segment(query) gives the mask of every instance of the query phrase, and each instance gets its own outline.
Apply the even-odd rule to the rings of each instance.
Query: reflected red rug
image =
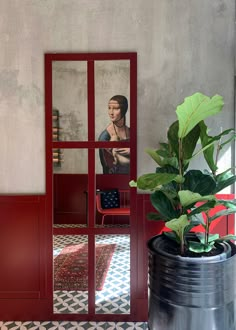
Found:
[[[72,245],[68,245],[63,248],[59,255],[55,258],[54,263],[54,290],[77,291],[88,291],[88,243],[82,243],[80,244]],[[96,244],[96,290],[102,290],[112,257],[115,250],[116,244]]]

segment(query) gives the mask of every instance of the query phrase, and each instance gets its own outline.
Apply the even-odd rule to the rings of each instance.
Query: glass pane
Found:
[[[96,156],[96,173],[111,174],[127,174],[127,176],[130,172],[130,148],[126,146],[122,146],[122,141],[120,141],[119,146],[114,148],[109,147],[109,141],[107,144],[108,148],[99,149],[99,150]]]
[[[96,314],[130,314],[130,239],[129,235],[96,235],[96,279],[97,285],[95,301],[95,308]]]
[[[83,314],[88,313],[88,237],[85,235],[54,235],[53,249],[54,261],[54,313],[59,314],[68,314],[72,313]]]
[[[118,173],[110,174],[103,174],[100,159],[100,154],[101,150],[96,150],[96,227],[128,227],[130,224],[130,189],[129,185],[130,177],[128,174],[122,174]]]
[[[52,61],[52,94],[53,110],[59,112],[60,126],[60,136],[59,140],[64,141],[83,141],[88,139],[87,126],[88,121],[87,116],[87,61]]]
[[[54,185],[53,189],[54,199],[54,227],[61,227],[65,228],[72,227],[83,227],[87,226],[87,206],[88,168],[88,153],[87,149],[60,149],[61,163],[56,162],[53,169],[54,173],[53,183]]]
[[[130,61],[126,60],[116,60],[112,61],[99,61],[95,62],[95,111],[96,123],[95,132],[97,140],[108,141],[125,140],[129,139],[130,134],[129,130],[130,124],[130,106],[129,102],[130,90]]]

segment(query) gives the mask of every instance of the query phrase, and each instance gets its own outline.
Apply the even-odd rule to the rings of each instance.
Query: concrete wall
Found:
[[[45,193],[44,92],[44,53],[53,52],[119,52],[134,51],[138,53],[138,173],[153,169],[154,165],[143,152],[146,146],[155,147],[160,139],[164,138],[166,129],[175,117],[174,111],[178,103],[183,101],[184,97],[198,91],[211,95],[218,93],[225,98],[224,114],[218,116],[212,123],[217,127],[228,127],[234,124],[234,0],[79,0],[0,0],[0,41],[1,45],[0,62],[0,152],[1,156],[0,175],[0,193]],[[231,150],[228,150],[220,165],[225,166],[231,163]]]

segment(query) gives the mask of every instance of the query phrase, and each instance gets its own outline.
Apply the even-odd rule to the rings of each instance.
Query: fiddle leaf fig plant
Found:
[[[152,212],[147,215],[147,219],[157,221],[162,220],[170,231],[163,232],[168,237],[175,240],[180,246],[180,254],[184,255],[187,250],[197,253],[208,252],[215,248],[215,243],[224,240],[236,240],[236,235],[227,235],[221,238],[218,234],[212,235],[210,231],[212,222],[219,218],[236,212],[236,201],[217,199],[216,194],[223,189],[232,185],[236,182],[236,176],[232,173],[234,169],[230,168],[222,172],[218,173],[218,163],[220,152],[234,140],[236,136],[233,128],[227,129],[214,136],[209,135],[209,128],[205,120],[221,112],[224,104],[222,96],[216,95],[211,98],[201,93],[197,93],[185,98],[183,103],[177,106],[176,112],[177,120],[170,125],[167,134],[167,142],[160,142],[158,150],[146,149],[147,154],[157,163],[156,172],[144,174],[130,182],[130,186],[151,192],[150,199],[153,206],[157,212]],[[197,233],[198,242],[186,240],[186,234],[197,225],[203,226],[203,233]],[[205,170],[191,168],[192,160],[196,158],[202,154],[206,165]],[[221,210],[216,212],[212,211],[221,204]]]

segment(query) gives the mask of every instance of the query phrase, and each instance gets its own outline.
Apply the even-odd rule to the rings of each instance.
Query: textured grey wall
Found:
[[[234,121],[234,0],[88,0],[0,0],[1,19],[0,30],[1,53],[0,58],[0,131],[1,137],[0,152],[1,156],[0,175],[0,193],[45,193],[44,104],[44,52],[117,52],[136,51],[138,55],[138,173],[153,169],[154,165],[143,152],[146,146],[155,147],[158,141],[164,137],[166,128],[175,117],[174,112],[176,106],[186,96],[196,91],[200,91],[210,95],[220,93],[225,99],[225,108],[224,115],[218,116],[214,122],[215,126],[229,127]],[[223,167],[231,162],[231,150],[221,163]]]

